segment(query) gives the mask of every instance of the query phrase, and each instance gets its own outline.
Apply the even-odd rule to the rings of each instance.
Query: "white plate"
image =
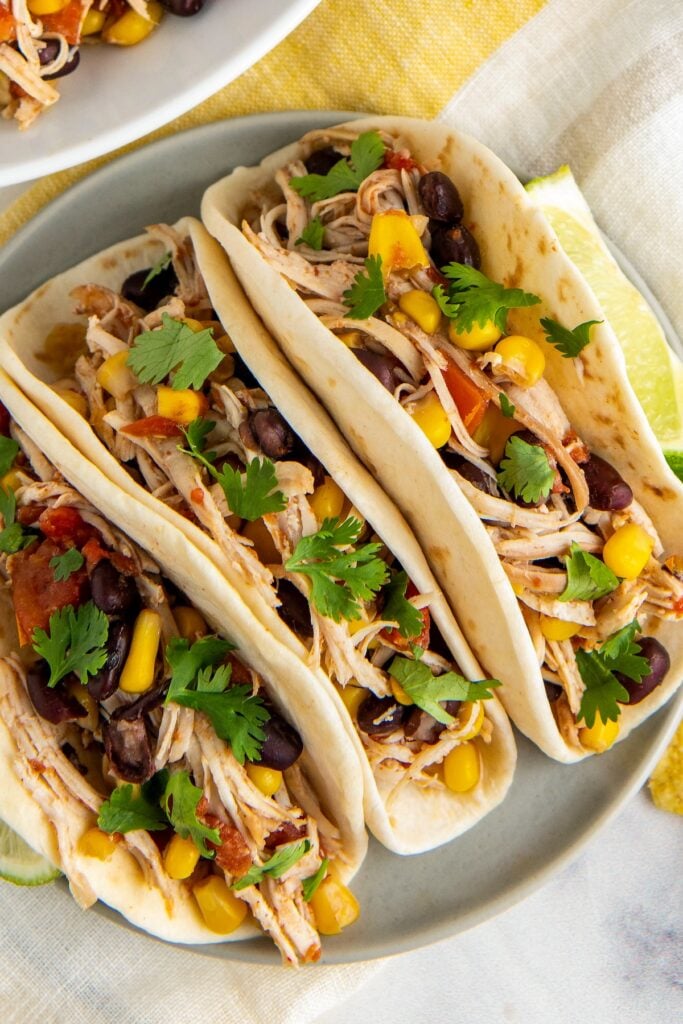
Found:
[[[61,98],[26,131],[18,131],[16,122],[0,120],[0,186],[21,182],[69,167],[113,150],[148,133],[189,110],[241,74],[275,46],[314,9],[321,0],[207,0],[204,9],[194,17],[180,18],[166,13],[161,26],[142,44],[128,48],[109,46],[81,46],[81,63],[74,73],[56,81]]]
[[[368,856],[352,886],[363,908],[359,921],[341,935],[323,941],[324,963],[358,961],[398,953],[441,940],[485,921],[526,896],[572,859],[643,783],[673,733],[683,706],[683,691],[607,754],[566,766],[549,759],[517,733],[519,757],[515,779],[504,802],[458,840],[418,857],[397,857],[371,840]],[[139,233],[143,225],[165,219],[172,222],[184,214],[198,214],[203,189],[238,164],[250,164],[315,127],[337,123],[353,115],[325,111],[259,115],[213,124],[165,139],[127,155],[85,178],[47,207],[10,241],[0,256],[0,311],[15,303],[49,277],[108,245]],[[280,957],[271,941],[257,936],[247,941],[186,948],[196,954],[250,962],[277,963]],[[643,281],[636,282],[659,316],[663,313]],[[98,903],[96,911],[131,928],[119,915]],[[46,886],[40,896],[49,901],[51,892]],[[192,153],[192,160],[182,161],[183,153]]]

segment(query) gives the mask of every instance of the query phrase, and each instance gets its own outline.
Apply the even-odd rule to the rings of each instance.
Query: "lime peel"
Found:
[[[5,823],[0,820],[0,878],[16,885],[25,886],[36,886],[46,884],[53,881],[61,875],[61,871],[48,860],[34,850],[16,833]]]

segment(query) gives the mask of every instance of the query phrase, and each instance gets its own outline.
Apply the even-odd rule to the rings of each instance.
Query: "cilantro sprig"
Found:
[[[316,251],[320,251],[323,247],[324,233],[324,226],[320,217],[316,216],[308,223],[295,243],[295,245],[305,244]]]
[[[448,700],[475,701],[493,698],[492,689],[501,685],[500,681],[493,678],[472,683],[456,672],[450,671],[435,677],[428,666],[421,660],[413,660],[397,656],[393,660],[388,669],[389,674],[396,679],[414,703],[441,723],[447,725],[456,720],[442,707],[440,702]]]
[[[173,672],[165,703],[174,702],[204,713],[209,718],[217,735],[231,745],[232,753],[239,762],[259,760],[265,735],[262,726],[271,717],[261,698],[253,693],[248,685],[229,686],[231,678],[231,665],[217,665],[234,646],[216,637],[205,637],[190,646],[186,639],[174,638],[166,647],[166,658]]]
[[[33,543],[37,538],[36,534],[25,529],[21,523],[16,522],[16,498],[14,492],[11,488],[6,489],[0,485],[0,512],[3,522],[3,528],[0,532],[0,553],[13,554]]]
[[[349,517],[342,523],[339,518],[326,518],[318,531],[301,539],[284,567],[289,571],[308,575],[312,581],[311,601],[321,614],[338,622],[342,619],[351,620],[361,618],[360,600],[368,600],[388,581],[388,566],[378,555],[382,547],[381,543],[369,543],[356,547],[363,525],[357,518]]]
[[[322,882],[326,877],[329,865],[329,858],[324,858],[316,872],[312,875],[302,880],[302,884],[303,898],[306,903],[310,901]]]
[[[255,865],[250,868],[245,875],[232,885],[232,889],[238,891],[259,883],[266,877],[279,878],[298,862],[311,849],[311,843],[307,838],[296,843],[282,846],[261,866]]]
[[[267,514],[282,511],[286,506],[286,499],[282,491],[278,489],[278,482],[274,463],[266,457],[252,459],[248,464],[244,475],[227,463],[220,471],[213,464],[216,457],[215,452],[204,452],[207,436],[215,426],[215,422],[199,418],[190,423],[184,433],[188,448],[179,446],[179,450],[200,462],[221,487],[231,512],[248,521],[255,521]]]
[[[586,688],[582,696],[578,718],[583,719],[589,728],[593,727],[597,713],[605,724],[609,721],[617,721],[621,711],[620,704],[629,702],[629,693],[616,677],[616,671],[638,683],[651,672],[648,659],[641,656],[641,648],[634,638],[640,627],[638,621],[634,620],[607,639],[598,650],[588,651],[579,648],[576,652],[576,663]]]
[[[214,856],[214,851],[206,845],[207,841],[217,845],[221,844],[220,832],[215,828],[208,828],[197,816],[197,807],[203,794],[202,789],[192,784],[188,771],[179,771],[169,775],[161,800],[161,805],[176,833],[185,839],[192,839],[202,856],[209,858]]]
[[[515,413],[515,406],[504,392],[499,392],[500,409],[503,415],[507,418],[513,418]]]
[[[372,316],[387,300],[382,273],[382,259],[380,255],[366,257],[364,262],[365,272],[359,270],[351,287],[343,292],[343,299],[348,311],[348,317],[352,319],[366,319]]]
[[[68,580],[71,575],[82,567],[84,563],[84,556],[75,548],[70,548],[61,554],[55,556],[50,560],[49,564],[53,571],[55,581],[62,582]]]
[[[19,451],[19,444],[11,438],[4,435],[0,435],[0,478],[9,472]]]
[[[590,331],[593,326],[603,323],[603,321],[590,320],[580,324],[572,329],[566,328],[551,318],[541,318],[540,323],[544,329],[547,341],[558,349],[565,358],[575,358],[591,342]]]
[[[463,331],[470,331],[476,323],[482,327],[492,320],[501,331],[505,331],[508,309],[526,307],[537,304],[541,301],[539,297],[516,288],[509,289],[498,283],[491,280],[481,272],[470,266],[453,262],[442,268],[442,272],[451,282],[447,297],[442,290],[435,298],[443,311],[454,323],[457,329]]]
[[[159,803],[159,795],[157,791],[158,780],[156,776],[138,788],[130,784],[122,785],[113,790],[108,800],[104,801],[100,808],[97,824],[102,831],[109,833],[117,832],[122,834],[140,829],[148,831],[159,831],[168,828],[168,820]]]
[[[32,637],[33,648],[51,667],[47,686],[54,687],[61,679],[74,672],[83,686],[87,684],[89,675],[95,675],[104,665],[107,659],[106,645],[108,637],[109,621],[106,615],[90,600],[76,609],[71,604],[53,613],[49,620],[49,632],[39,628],[34,629]]]
[[[165,252],[155,263],[150,269],[143,282],[141,288],[143,292],[151,282],[153,280],[168,268],[172,259],[172,252]]]
[[[507,492],[527,502],[535,502],[549,495],[555,478],[555,473],[549,462],[548,457],[544,449],[538,445],[530,444],[514,434],[507,442],[504,457],[501,461],[497,479],[499,485]]]
[[[405,597],[408,583],[407,572],[401,571],[393,574],[383,591],[386,599],[382,613],[384,619],[397,622],[400,635],[406,639],[417,637],[422,633],[424,621],[421,610],[417,608]]]
[[[158,384],[174,372],[171,388],[178,390],[189,388],[200,389],[211,372],[217,368],[223,359],[223,354],[214,341],[212,329],[205,329],[195,333],[188,325],[172,318],[163,312],[161,328],[141,333],[136,339],[127,356],[127,364],[142,383]]]
[[[357,191],[364,180],[381,165],[384,158],[385,147],[377,131],[368,131],[360,135],[353,141],[349,158],[342,158],[324,175],[314,173],[291,178],[290,183],[293,189],[303,197],[313,202],[331,198],[344,191]]]
[[[567,573],[567,584],[565,590],[559,595],[558,600],[563,602],[572,601],[591,601],[607,595],[617,588],[619,584],[619,579],[606,564],[593,555],[583,550],[577,542],[571,544],[570,553],[565,562]]]

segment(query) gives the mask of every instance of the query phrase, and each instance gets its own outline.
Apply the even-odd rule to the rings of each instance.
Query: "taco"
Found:
[[[325,404],[351,445],[407,516],[475,652],[488,672],[504,681],[500,696],[515,723],[550,756],[568,762],[605,749],[663,704],[678,686],[683,666],[683,572],[678,554],[683,488],[668,468],[627,380],[620,349],[595,299],[513,174],[491,152],[472,139],[431,123],[379,116],[315,132],[251,168],[239,168],[206,191],[202,219],[222,244],[253,305],[293,365]]]
[[[277,643],[210,563],[184,536],[137,504],[85,460],[2,373],[0,415],[0,571],[6,581],[17,634],[4,634],[0,662],[0,817],[67,875],[73,896],[84,908],[101,899],[136,925],[168,941],[198,944],[253,936],[252,918],[272,937],[286,963],[313,962],[321,956],[320,934],[334,934],[357,917],[358,905],[346,884],[362,862],[367,844],[362,815],[362,780],[353,746],[291,652]]]
[[[155,227],[147,237],[120,244],[53,280],[2,319],[2,362],[19,384],[83,453],[127,493],[183,532],[234,586],[270,633],[293,652],[353,743],[364,779],[366,821],[379,840],[396,852],[413,853],[432,848],[471,827],[502,800],[512,779],[516,755],[510,726],[495,694],[496,680],[484,680],[413,535],[391,502],[353,456],[325,413],[297,379],[250,308],[219,246],[195,220]],[[86,349],[76,357],[68,345],[59,368],[41,361],[58,355],[57,341],[74,333]]]

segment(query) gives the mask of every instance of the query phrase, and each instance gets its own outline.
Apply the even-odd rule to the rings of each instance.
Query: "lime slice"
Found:
[[[669,347],[662,329],[652,309],[634,285],[626,278],[606,246],[585,199],[567,165],[550,175],[530,181],[526,187],[533,201],[541,208],[553,227],[564,250],[586,279],[599,300],[624,352],[629,380],[663,449],[672,456],[674,472],[683,469],[683,365]]]
[[[46,859],[29,847],[22,838],[9,828],[4,822],[0,821],[0,878],[18,885],[27,886],[35,886],[48,883],[60,876],[61,872]]]

